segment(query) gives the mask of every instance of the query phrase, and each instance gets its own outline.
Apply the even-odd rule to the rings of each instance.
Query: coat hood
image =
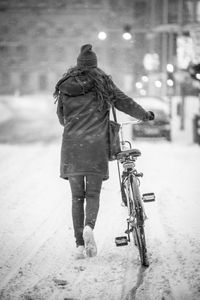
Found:
[[[70,96],[75,96],[82,95],[90,91],[94,86],[94,81],[83,75],[78,75],[80,76],[75,75],[77,76],[70,76],[59,85],[59,87],[58,87],[61,92]]]

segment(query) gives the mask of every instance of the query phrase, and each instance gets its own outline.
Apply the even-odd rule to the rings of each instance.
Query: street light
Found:
[[[124,32],[126,33],[122,33],[124,34],[122,35],[125,40],[129,40],[133,37],[132,36],[129,32]]]
[[[158,88],[161,88],[162,86],[162,82],[160,80],[156,80],[155,82],[155,86]]]
[[[200,73],[197,73],[196,75],[196,79],[199,80],[200,80]]]
[[[149,80],[148,76],[144,75],[143,77],[142,75],[142,81],[144,82],[148,82]]]
[[[173,87],[174,85],[174,81],[173,80],[169,78],[168,80],[167,78],[167,84],[169,87]]]
[[[136,82],[135,86],[137,87],[135,88],[141,89],[143,86],[141,82]]]
[[[107,38],[107,34],[103,31],[102,31],[98,33],[98,38],[101,40],[105,40]]]
[[[141,88],[140,93],[142,96],[146,96],[146,90],[142,89]]]
[[[169,73],[173,73],[174,71],[174,66],[173,65],[169,63],[168,65],[167,63],[167,70]]]
[[[167,71],[167,84],[169,87],[173,87],[174,85],[174,73],[173,75],[174,70],[174,66],[172,64],[168,63],[166,67]]]
[[[189,70],[190,76],[194,79],[198,81],[200,80],[200,63],[198,64],[194,64],[189,66]]]
[[[130,32],[131,30],[131,26],[128,24],[126,24],[126,26],[125,24],[123,28],[124,32],[122,36],[125,40],[131,40],[132,36]]]

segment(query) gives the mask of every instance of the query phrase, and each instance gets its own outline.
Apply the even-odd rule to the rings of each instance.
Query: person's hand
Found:
[[[148,111],[147,114],[147,119],[150,120],[150,121],[155,119],[155,116],[153,112],[152,111]]]

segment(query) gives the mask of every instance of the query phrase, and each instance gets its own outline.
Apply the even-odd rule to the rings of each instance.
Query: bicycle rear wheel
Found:
[[[142,227],[138,228],[136,226],[133,230],[134,241],[136,246],[138,247],[139,255],[140,255],[141,265],[147,267],[149,266],[149,262],[147,253],[146,246],[145,237],[144,228]]]
[[[136,223],[134,227],[132,232],[135,245],[138,247],[139,254],[141,262],[141,265],[148,267],[149,265],[146,243],[144,227],[144,213],[142,205],[140,193],[138,185],[136,181],[137,179],[133,176],[131,176],[131,190],[135,207],[135,211]]]

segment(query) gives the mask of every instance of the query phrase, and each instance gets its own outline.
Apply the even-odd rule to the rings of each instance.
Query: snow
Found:
[[[172,111],[171,127],[172,131],[172,140],[176,142],[180,142],[184,144],[192,144],[194,141],[194,117],[200,113],[200,101],[198,97],[190,96],[185,97],[184,100],[184,120],[182,126],[181,125],[181,118],[179,114],[178,113],[182,104],[183,99],[179,98],[181,97],[176,96],[171,99]]]
[[[200,299],[200,188],[199,184],[200,154],[200,149],[198,145],[187,145],[157,141],[137,141],[134,146],[142,151],[142,156],[138,158],[137,169],[145,174],[141,181],[141,192],[155,192],[157,201],[144,204],[148,217],[145,227],[150,264],[149,268],[141,268],[137,250],[132,243],[125,247],[116,247],[114,241],[116,236],[124,235],[126,227],[126,208],[121,205],[116,162],[110,163],[110,179],[103,184],[99,215],[94,232],[98,250],[98,257],[75,260],[74,254],[75,246],[72,227],[71,210],[71,197],[68,182],[59,178],[59,164],[60,146],[59,142],[51,143],[35,143],[19,145],[0,144],[0,208],[0,239],[1,243],[0,254],[0,299],[5,300],[46,300],[73,299],[90,300],[110,300],[133,299],[142,300],[173,299],[196,300]]]

